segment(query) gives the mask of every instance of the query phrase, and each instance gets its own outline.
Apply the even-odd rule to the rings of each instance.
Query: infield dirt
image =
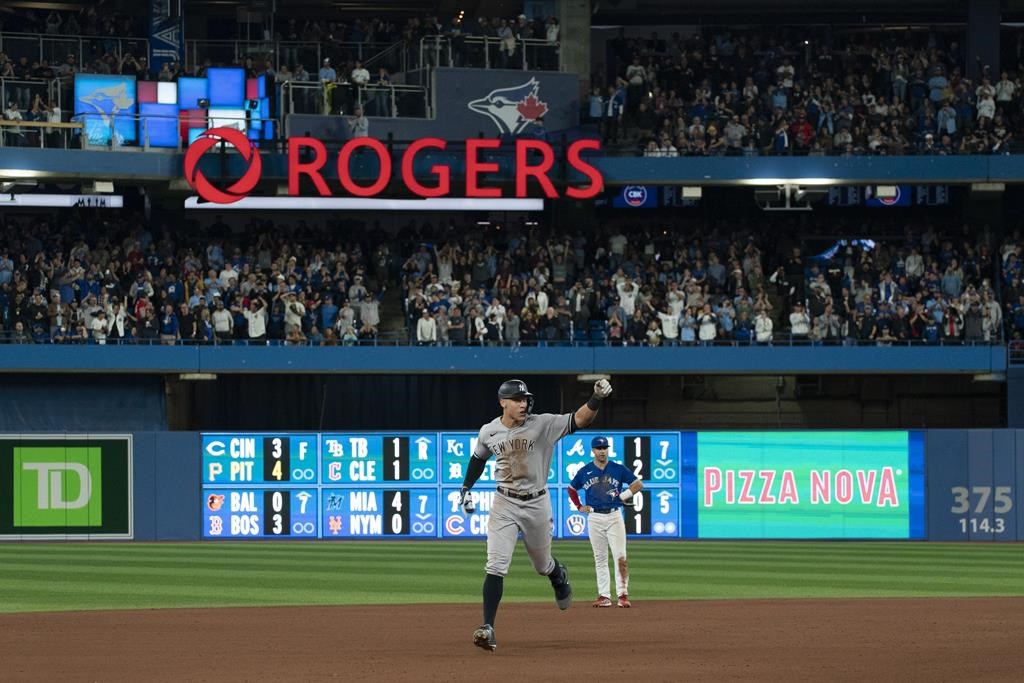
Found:
[[[476,605],[441,605],[153,610],[7,614],[0,616],[0,679],[98,681],[130,680],[263,681],[336,679],[394,681],[472,680],[569,680],[587,678],[668,681],[695,680],[1019,680],[1024,667],[1024,598],[797,600],[645,602],[637,595],[632,609],[596,609],[584,598],[562,613],[552,604],[503,604],[496,626],[498,649],[492,654],[472,646],[471,635],[481,618]]]

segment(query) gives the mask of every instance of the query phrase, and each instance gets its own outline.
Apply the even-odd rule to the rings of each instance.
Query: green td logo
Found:
[[[45,527],[56,526],[89,527],[102,526],[102,502],[101,447],[74,447],[56,448],[48,447],[17,447],[13,448],[14,486],[13,523],[15,527]]]

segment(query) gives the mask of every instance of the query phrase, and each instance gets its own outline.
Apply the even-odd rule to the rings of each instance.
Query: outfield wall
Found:
[[[478,512],[468,518],[457,509],[458,490],[476,432],[202,434],[194,432],[137,432],[129,434],[0,434],[0,502],[0,539],[132,539],[141,541],[246,538],[298,539],[397,538],[483,538],[493,493],[491,464],[477,487]],[[641,475],[647,485],[636,506],[625,511],[629,535],[665,539],[798,538],[1024,541],[1024,430],[928,430],[924,431],[704,432],[603,432],[612,441],[612,456]],[[547,482],[553,504],[555,536],[562,538],[586,537],[586,517],[572,509],[565,491],[577,469],[589,459],[590,431],[563,438],[556,450]]]

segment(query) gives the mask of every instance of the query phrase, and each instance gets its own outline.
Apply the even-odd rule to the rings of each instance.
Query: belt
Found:
[[[592,513],[607,514],[618,512],[620,508],[595,508],[591,510]]]
[[[527,501],[547,495],[546,489],[531,493],[524,493],[503,487],[497,487],[497,492],[509,497],[520,500]]]

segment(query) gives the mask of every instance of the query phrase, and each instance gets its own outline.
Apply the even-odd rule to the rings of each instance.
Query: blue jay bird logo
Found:
[[[531,78],[528,82],[512,87],[496,89],[481,99],[470,101],[467,106],[471,111],[488,116],[499,129],[500,134],[518,135],[529,125],[535,123],[548,112],[548,105],[539,99],[539,91],[540,85],[536,78]]]
[[[128,91],[128,84],[124,82],[119,82],[106,87],[95,88],[86,94],[79,96],[78,101],[83,104],[79,109],[86,125],[86,132],[89,138],[90,142],[102,144],[112,132],[119,143],[124,141],[121,137],[117,126],[112,125],[121,112],[131,112],[135,102],[134,98]],[[134,128],[134,122],[128,119],[124,122]],[[94,109],[96,113],[85,113],[90,108]]]

